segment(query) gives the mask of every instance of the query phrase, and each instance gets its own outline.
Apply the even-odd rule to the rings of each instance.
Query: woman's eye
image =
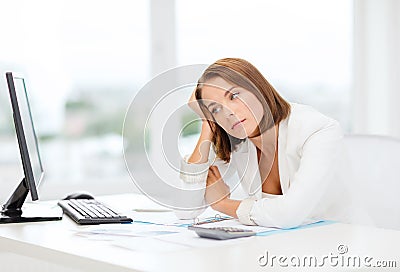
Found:
[[[232,93],[230,97],[231,101],[232,100],[238,97],[239,96],[239,92],[235,92],[237,93]]]
[[[211,109],[211,113],[214,114],[218,113],[221,109],[221,107],[215,107]]]

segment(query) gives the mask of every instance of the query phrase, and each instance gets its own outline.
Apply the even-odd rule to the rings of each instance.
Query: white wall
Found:
[[[399,108],[400,97],[400,1],[396,0],[354,0],[354,83],[352,103],[353,103],[353,132],[355,133],[387,135],[400,138],[400,123],[398,119],[400,115],[400,106]]]

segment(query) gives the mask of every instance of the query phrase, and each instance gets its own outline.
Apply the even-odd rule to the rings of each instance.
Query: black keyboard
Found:
[[[120,214],[116,212],[106,205],[94,199],[71,199],[67,200],[62,200],[57,203],[62,208],[65,213],[77,223],[83,225],[101,224],[112,223],[128,223],[132,222],[132,219]]]

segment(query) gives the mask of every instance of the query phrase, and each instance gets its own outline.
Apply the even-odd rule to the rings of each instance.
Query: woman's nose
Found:
[[[230,118],[235,117],[235,110],[231,107],[224,107],[224,113],[227,118]]]

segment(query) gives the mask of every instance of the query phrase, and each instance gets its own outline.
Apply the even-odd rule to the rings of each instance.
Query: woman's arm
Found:
[[[209,162],[209,156],[211,144],[212,136],[212,131],[209,124],[200,108],[199,104],[195,96],[195,90],[191,96],[188,102],[188,106],[203,120],[200,135],[195,148],[191,155],[187,159],[186,157],[182,160],[181,165],[181,172],[180,176],[183,181],[187,183],[202,183],[204,186],[208,170]]]
[[[209,153],[211,145],[212,136],[212,132],[210,127],[207,121],[203,121],[200,136],[193,152],[189,158],[187,162],[190,163],[200,164],[201,163],[207,163],[208,161]]]
[[[181,186],[183,189],[187,189],[184,193],[183,197],[187,198],[186,208],[193,207],[195,210],[182,210],[176,209],[175,212],[176,216],[181,219],[193,219],[202,213],[206,207],[206,203],[204,197],[206,184],[207,174],[209,166],[209,159],[212,135],[211,129],[207,121],[203,120],[201,131],[200,135],[195,148],[191,155],[187,158],[183,158],[181,162],[180,176],[181,180]],[[202,114],[196,100],[193,93],[189,101],[189,105],[197,114]]]
[[[289,228],[296,227],[302,224],[311,216],[314,209],[324,200],[323,197],[331,188],[332,183],[337,182],[337,186],[336,190],[340,190],[339,182],[335,179],[335,174],[338,170],[337,167],[343,155],[342,144],[342,139],[343,135],[339,125],[337,123],[333,123],[310,136],[307,140],[302,148],[302,155],[299,168],[291,182],[291,186],[286,194],[273,199],[260,199],[248,198],[241,201],[229,199],[229,196],[212,205],[214,209],[239,219],[243,224],[250,225],[257,225],[271,227]],[[221,185],[219,191],[222,192]]]
[[[341,190],[340,183],[336,178],[337,168],[343,155],[343,134],[338,123],[334,122],[310,135],[301,148],[301,153],[300,165],[290,182],[291,185],[287,193],[279,197],[272,199],[261,199],[257,200],[247,199],[240,204],[237,210],[237,214],[243,223],[274,227],[287,228],[297,227],[313,216],[313,211],[323,203],[325,194],[333,188],[336,190]],[[331,185],[337,185],[337,188]]]
[[[209,169],[208,175],[207,177],[205,197],[207,203],[215,210],[236,218],[237,218],[236,211],[241,201],[230,199],[231,192],[229,187],[224,181],[219,170],[217,166],[211,166]]]
[[[212,132],[206,118],[203,113],[195,96],[195,90],[191,96],[188,102],[188,106],[203,120],[202,123],[201,132],[196,146],[193,152],[189,158],[187,163],[196,163],[196,164],[208,162],[209,153],[212,137]]]

